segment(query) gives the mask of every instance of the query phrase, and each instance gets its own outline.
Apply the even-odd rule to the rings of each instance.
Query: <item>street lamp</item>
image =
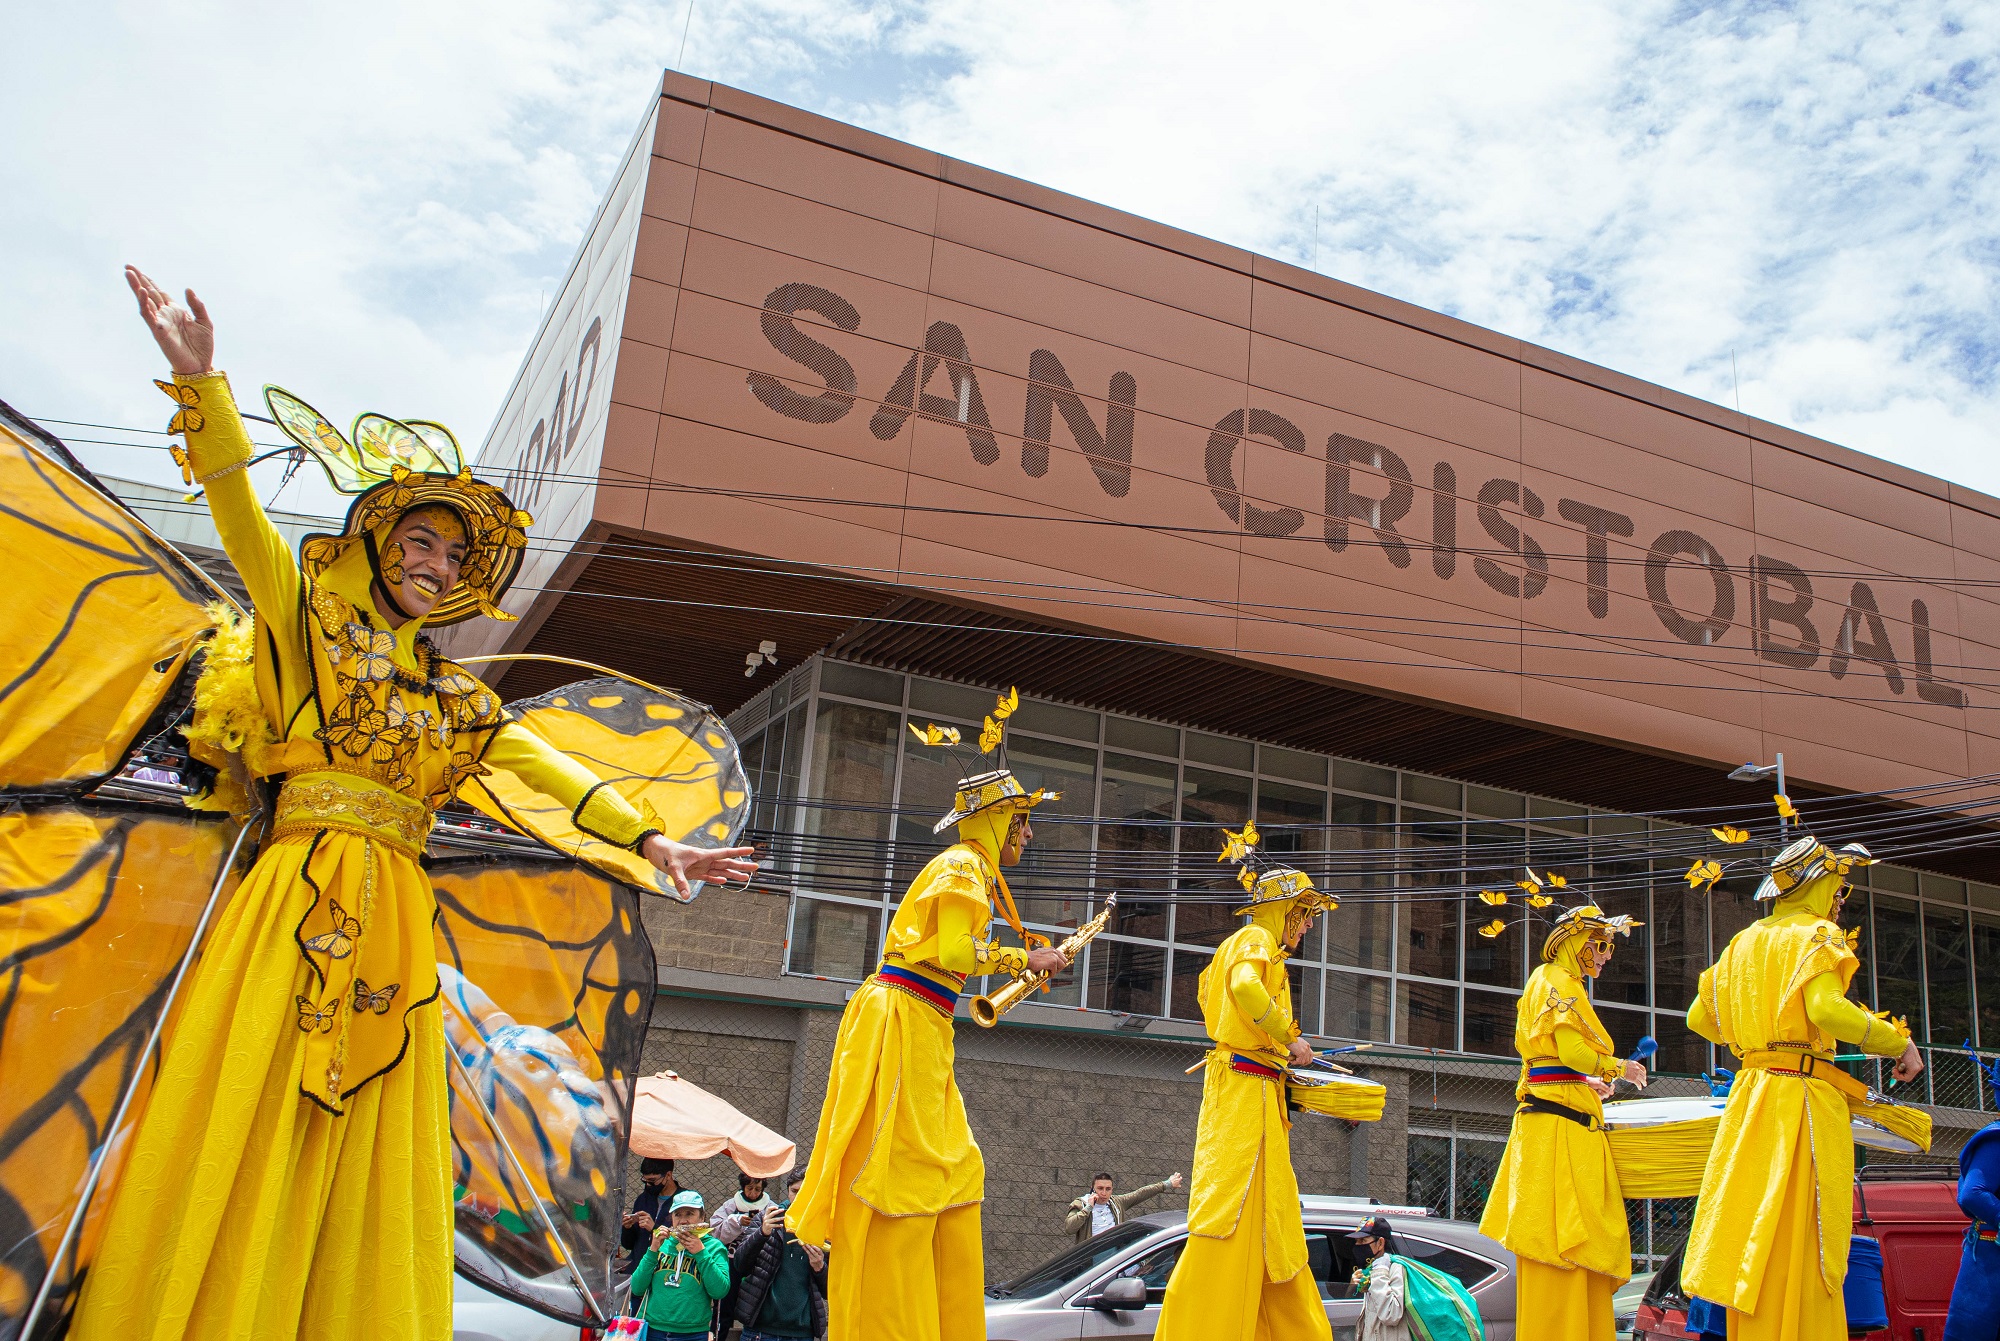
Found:
[[[1742,782],[1756,782],[1775,778],[1777,790],[1780,795],[1785,795],[1784,755],[1780,752],[1775,755],[1775,763],[1766,765],[1748,761],[1734,769],[1727,775],[1730,780]],[[1788,821],[1781,812],[1780,819],[1781,838],[1788,838]]]

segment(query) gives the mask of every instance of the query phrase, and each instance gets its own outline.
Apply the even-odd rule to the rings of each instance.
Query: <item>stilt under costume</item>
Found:
[[[787,1213],[787,1227],[804,1242],[829,1244],[829,1341],[893,1336],[898,1341],[982,1341],[986,1334],[980,1206],[984,1193],[984,1166],[954,1074],[953,1012],[968,976],[1025,970],[1026,949],[996,945],[989,936],[995,905],[1027,946],[1047,943],[1024,930],[999,864],[1012,819],[1057,793],[1027,790],[1002,767],[964,779],[953,810],[935,829],[957,825],[959,840],[932,859],[915,878],[891,922],[878,970],[851,998],[842,1015],[806,1182]],[[1017,697],[1009,692],[989,720],[985,751],[995,750]],[[957,736],[932,727],[937,744]]]
[[[370,417],[350,445],[328,426],[315,453],[360,494],[343,535],[308,538],[297,561],[266,517],[244,470],[253,450],[225,377],[216,371],[160,384],[177,400],[187,468],[205,487],[216,525],[256,607],[253,683],[233,726],[251,775],[284,779],[259,860],[213,926],[163,1047],[158,1078],[110,1209],[105,1243],[86,1279],[72,1334],[81,1338],[190,1337],[443,1338],[450,1336],[454,1179],[433,888],[420,861],[435,811],[472,779],[499,768],[575,812],[577,827],[627,849],[659,830],[599,778],[508,718],[493,692],[422,639],[421,630],[496,610],[524,546],[528,516],[456,464],[456,446],[438,426]],[[402,556],[389,531],[415,508],[437,508],[440,534],[457,530],[466,550],[460,581],[425,618],[385,628],[370,593],[400,586]],[[273,390],[274,413],[324,425],[307,406]],[[245,670],[213,656],[202,687]],[[451,470],[424,470],[449,446]]]
[[[1730,1337],[1775,1341],[1809,1341],[1845,1334],[1844,1281],[1851,1235],[1853,1151],[1849,1098],[1865,1096],[1865,1087],[1832,1065],[1837,1039],[1877,1056],[1900,1057],[1908,1042],[1907,1029],[1872,1015],[1843,996],[1859,962],[1834,917],[1852,868],[1873,861],[1857,844],[1834,852],[1807,835],[1780,851],[1756,897],[1776,904],[1767,916],[1735,935],[1715,964],[1704,972],[1686,1019],[1695,1033],[1731,1048],[1741,1061],[1710,1156],[1682,1269],[1683,1289],[1728,1308]]]
[[[1631,1273],[1629,1230],[1618,1176],[1604,1128],[1601,1102],[1588,1080],[1612,1081],[1623,1074],[1623,1064],[1588,995],[1581,958],[1587,946],[1629,933],[1636,924],[1628,915],[1608,916],[1592,904],[1565,911],[1543,944],[1541,959],[1518,1002],[1515,1046],[1522,1059],[1513,1125],[1479,1228],[1515,1253],[1517,1261],[1517,1311],[1524,1333],[1557,1341],[1609,1341],[1615,1334],[1612,1294]]]
[[[1985,1126],[1970,1138],[1958,1157],[1961,1171],[1957,1195],[1959,1207],[1973,1222],[1967,1229],[1942,1341],[2000,1341],[2000,1121]],[[1981,1070],[2000,1098],[2000,1062],[1980,1062]]]
[[[1224,941],[1199,978],[1197,996],[1213,1046],[1206,1060],[1187,1215],[1188,1241],[1171,1274],[1155,1336],[1158,1341],[1258,1341],[1331,1337],[1330,1325],[1308,1259],[1297,1182],[1290,1155],[1286,1078],[1290,1045],[1302,1034],[1294,1016],[1286,959],[1292,931],[1337,904],[1302,872],[1284,867],[1255,871],[1255,828],[1229,835],[1222,857],[1238,859],[1251,902],[1241,911],[1250,921]]]

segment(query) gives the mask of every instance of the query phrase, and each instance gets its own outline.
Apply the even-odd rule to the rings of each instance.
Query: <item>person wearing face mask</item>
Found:
[[[1170,1278],[1156,1332],[1157,1341],[1244,1341],[1261,1336],[1331,1339],[1331,1330],[1309,1262],[1297,1182],[1290,1157],[1286,1068],[1310,1066],[1316,1058],[1294,1016],[1287,963],[1321,913],[1338,906],[1301,871],[1283,867],[1260,868],[1252,825],[1242,833],[1227,833],[1223,858],[1236,858],[1250,901],[1240,913],[1248,923],[1225,940],[1199,978],[1197,996],[1207,1031],[1217,1046],[1207,1055],[1187,1218],[1189,1238]]]
[[[1620,1060],[1612,1039],[1594,1011],[1586,987],[1612,958],[1612,936],[1628,935],[1638,923],[1626,915],[1610,916],[1588,903],[1561,913],[1543,945],[1540,962],[1518,1000],[1515,1045],[1522,1060],[1511,1132],[1479,1229],[1505,1246],[1517,1257],[1517,1317],[1536,1323],[1535,1335],[1553,1341],[1611,1341],[1615,1334],[1612,1292],[1632,1274],[1629,1232],[1619,1179],[1604,1126],[1601,1101],[1621,1077],[1642,1088],[1647,1076],[1640,1062]]]
[[[1867,1101],[1867,1087],[1831,1064],[1839,1041],[1895,1062],[1896,1080],[1914,1079],[1924,1064],[1905,1027],[1872,1014],[1844,997],[1859,962],[1838,922],[1852,869],[1873,862],[1865,848],[1851,844],[1835,852],[1808,834],[1779,851],[1755,896],[1770,913],[1734,936],[1715,963],[1703,972],[1686,1020],[1696,1034],[1729,1048],[1741,1059],[1708,1161],[1681,1272],[1684,1290],[1728,1308],[1731,1338],[1813,1338],[1846,1335],[1843,1288],[1851,1239],[1853,1148],[1849,1103]]]
[[[1350,1233],[1358,1265],[1350,1283],[1363,1304],[1358,1341],[1409,1341],[1414,1336],[1423,1341],[1484,1341],[1484,1327],[1475,1301],[1459,1280],[1420,1261],[1397,1254],[1391,1226],[1386,1217],[1374,1216]]]
[[[828,1334],[832,1341],[891,1336],[899,1341],[982,1341],[986,1334],[980,1216],[985,1170],[954,1075],[953,1013],[967,978],[975,974],[1059,971],[1068,961],[1023,927],[1002,870],[1017,864],[1032,838],[1031,809],[1055,793],[1028,790],[1001,766],[965,778],[937,831],[956,825],[959,840],[932,859],[911,884],[886,933],[879,969],[851,997],[841,1018],[807,1180],[786,1214],[785,1227],[805,1245],[830,1245]],[[987,752],[1004,746],[1004,721],[1019,698],[1012,691],[1000,701],[981,741]],[[1024,946],[1001,946],[989,937],[996,907]],[[918,736],[933,744],[956,743],[956,731],[934,726]]]
[[[576,827],[641,855],[676,882],[748,877],[750,848],[701,851],[670,840],[592,773],[508,718],[496,694],[433,647],[424,631],[499,612],[532,520],[496,488],[458,467],[458,445],[440,425],[363,416],[351,443],[305,403],[273,387],[266,398],[281,428],[355,499],[341,534],[309,536],[295,554],[270,522],[251,485],[252,445],[226,376],[213,366],[214,324],[191,290],[183,308],[136,268],[126,272],[142,314],[173,371],[175,451],[190,482],[201,486],[224,545],[254,602],[254,637],[233,625],[215,638],[195,694],[197,704],[230,704],[228,754],[278,787],[257,859],[222,911],[188,977],[103,1230],[118,1250],[100,1255],[87,1273],[71,1334],[78,1337],[445,1338],[451,1331],[454,1192],[434,896],[422,859],[435,812],[475,775],[503,769],[572,812]],[[191,746],[217,747],[209,715],[188,729]]]

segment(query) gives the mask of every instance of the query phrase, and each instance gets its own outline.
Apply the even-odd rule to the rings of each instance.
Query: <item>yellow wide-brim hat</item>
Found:
[[[1608,938],[1613,935],[1629,936],[1632,930],[1644,925],[1629,915],[1607,915],[1595,904],[1583,904],[1563,912],[1545,940],[1541,953],[1542,962],[1553,962],[1564,947],[1577,938]]]
[[[1010,808],[1029,809],[1043,801],[1060,799],[1060,792],[1040,788],[1030,793],[1009,770],[999,769],[967,777],[956,790],[954,810],[935,824],[933,832],[940,833],[972,816],[1004,804]]]
[[[1875,860],[1866,847],[1857,843],[1848,844],[1835,851],[1808,834],[1796,840],[1778,853],[1755,894],[1756,901],[1769,901],[1783,896],[1824,874],[1833,873],[1845,879],[1855,868],[1874,864]]]
[[[1307,874],[1294,868],[1272,867],[1256,873],[1247,886],[1250,897],[1244,906],[1237,910],[1237,916],[1247,916],[1258,907],[1283,902],[1299,902],[1314,913],[1339,907],[1337,899],[1316,887]]]

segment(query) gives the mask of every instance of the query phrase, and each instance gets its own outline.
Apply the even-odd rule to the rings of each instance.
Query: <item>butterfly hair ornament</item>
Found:
[[[961,770],[961,781],[955,791],[953,810],[932,827],[936,834],[995,807],[1004,806],[1010,811],[1031,809],[1042,802],[1060,799],[1061,792],[1043,787],[1030,792],[1006,766],[1005,743],[1007,723],[1020,705],[1018,689],[1011,688],[997,698],[994,709],[984,717],[973,762],[988,765],[968,774],[965,755],[960,752],[962,733],[959,728],[929,724],[922,728],[911,722],[909,730],[922,745],[946,748]]]
[[[1317,888],[1305,872],[1273,862],[1259,849],[1264,837],[1249,819],[1240,831],[1223,830],[1224,843],[1216,861],[1233,862],[1238,866],[1237,879],[1248,899],[1237,911],[1238,916],[1251,916],[1258,908],[1287,903],[1284,941],[1287,946],[1295,940],[1304,925],[1319,914],[1339,907],[1337,898]]]
[[[283,388],[267,386],[264,399],[278,428],[322,467],[336,491],[356,496],[339,535],[317,534],[306,537],[299,554],[306,576],[316,578],[359,545],[377,576],[400,581],[400,559],[388,534],[409,511],[444,507],[462,523],[466,550],[457,586],[441,596],[424,621],[432,629],[484,614],[504,621],[516,618],[498,608],[521,564],[532,516],[514,507],[503,490],[472,475],[455,436],[441,424],[421,419],[399,420],[372,411],[356,418],[351,437],[342,435],[322,413]]]

